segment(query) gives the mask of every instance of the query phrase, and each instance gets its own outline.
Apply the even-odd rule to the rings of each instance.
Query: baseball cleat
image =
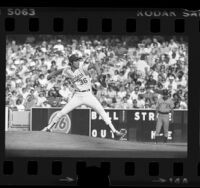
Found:
[[[51,132],[51,129],[50,129],[46,127],[40,131],[47,132]]]
[[[51,129],[47,129],[46,132],[52,132],[52,130]]]
[[[123,136],[121,135],[125,134],[120,131],[115,131],[114,134],[118,136]]]
[[[121,131],[115,131],[114,134],[117,139],[119,139],[125,134]]]

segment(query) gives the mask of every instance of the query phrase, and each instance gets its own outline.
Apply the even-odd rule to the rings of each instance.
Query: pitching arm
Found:
[[[89,58],[88,58],[84,61],[84,65],[83,68],[85,72],[86,72],[91,69],[92,69],[96,70],[98,77],[101,73],[100,68],[98,62],[93,59]]]
[[[88,69],[91,68],[92,68],[96,70],[98,76],[101,75],[100,67],[99,67],[98,63],[94,63],[96,64],[90,64],[88,68]]]

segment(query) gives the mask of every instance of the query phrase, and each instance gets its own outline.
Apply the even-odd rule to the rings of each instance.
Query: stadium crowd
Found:
[[[168,89],[169,95],[173,100],[175,109],[188,109],[188,45],[186,39],[179,37],[170,37],[154,36],[150,37],[126,36],[61,36],[39,35],[37,36],[23,36],[19,37],[11,36],[7,38],[6,61],[6,105],[12,109],[21,110],[29,110],[33,107],[61,107],[69,101],[73,94],[73,87],[68,79],[65,75],[61,75],[54,77],[49,81],[47,79],[48,74],[57,69],[64,68],[68,63],[68,55],[75,54],[84,58],[89,57],[99,63],[102,73],[106,75],[106,80],[109,88],[103,88],[98,81],[95,71],[91,69],[90,72],[93,92],[102,104],[104,108],[116,108],[129,109],[133,108],[150,109],[154,109],[157,101],[161,94],[163,89]]]

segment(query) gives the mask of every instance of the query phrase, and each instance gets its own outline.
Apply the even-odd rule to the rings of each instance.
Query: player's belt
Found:
[[[169,112],[160,112],[160,111],[157,113],[162,114],[169,114]]]
[[[81,90],[75,90],[75,92],[87,92],[91,90],[89,88],[88,90],[84,90],[80,91]]]

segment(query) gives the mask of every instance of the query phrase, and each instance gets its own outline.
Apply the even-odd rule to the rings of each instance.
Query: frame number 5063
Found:
[[[35,9],[29,8],[24,8],[22,9],[18,8],[12,9],[14,8],[10,8],[8,9],[7,10],[7,14],[10,16],[34,16],[36,14]]]

